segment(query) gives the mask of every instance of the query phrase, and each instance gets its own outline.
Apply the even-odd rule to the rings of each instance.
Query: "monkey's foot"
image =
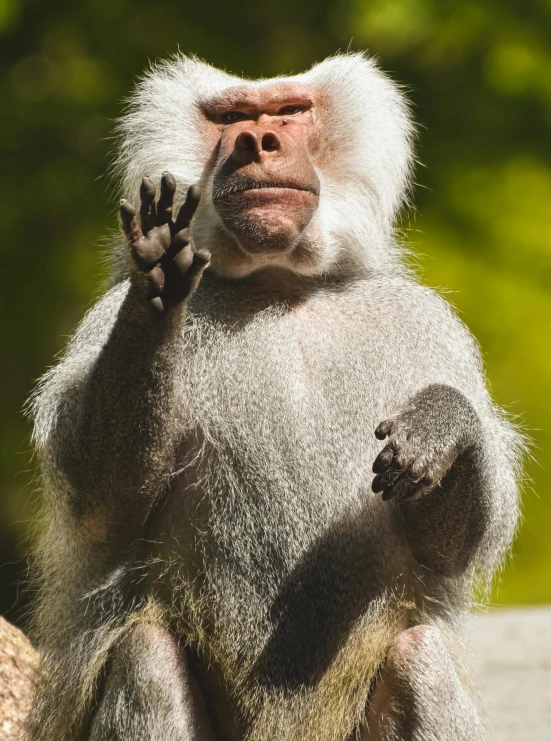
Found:
[[[172,219],[174,194],[176,189],[175,178],[169,173],[163,173],[159,199],[155,204],[156,188],[148,177],[143,178],[140,190],[140,207],[139,224],[133,206],[125,198],[121,199],[120,216],[129,247],[131,263],[131,273],[142,290],[143,297],[150,305],[153,315],[160,316],[167,314],[170,309],[187,301],[195,290],[210,259],[210,253],[206,250],[194,251],[190,244],[189,225],[199,203],[201,189],[196,185],[189,187],[185,203],[181,207],[175,220]]]
[[[388,437],[388,443],[375,459],[372,470],[376,474],[372,483],[373,493],[382,492],[383,501],[395,496],[401,500],[406,500],[423,491],[427,491],[437,486],[448,472],[458,456],[475,443],[479,420],[470,403],[463,394],[449,386],[433,384],[418,394],[407,405],[391,418],[381,423],[374,433],[380,441]]]

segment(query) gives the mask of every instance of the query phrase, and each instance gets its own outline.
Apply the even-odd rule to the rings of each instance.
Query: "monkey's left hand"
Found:
[[[480,421],[471,404],[462,393],[449,386],[434,384],[415,395],[407,405],[377,427],[375,434],[378,439],[382,440],[388,437],[388,443],[375,459],[372,470],[376,474],[372,483],[372,489],[375,493],[382,492],[383,501],[396,496],[399,500],[405,500],[437,486],[449,471],[456,458],[475,444],[480,435]]]

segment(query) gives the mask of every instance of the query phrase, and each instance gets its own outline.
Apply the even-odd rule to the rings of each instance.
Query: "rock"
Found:
[[[37,655],[28,640],[22,632],[0,617],[0,741],[16,741],[19,736],[18,728],[27,711],[33,671],[37,663]]]
[[[474,618],[472,628],[472,640],[475,650],[475,677],[485,704],[491,727],[488,741],[549,741],[551,737],[551,609],[544,607],[494,610]]]

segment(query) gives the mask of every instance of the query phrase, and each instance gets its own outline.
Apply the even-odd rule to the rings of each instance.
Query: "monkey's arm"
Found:
[[[74,515],[87,525],[95,539],[108,540],[111,526],[119,534],[135,534],[162,490],[162,478],[169,473],[175,435],[174,404],[175,379],[183,350],[181,328],[187,302],[197,284],[208,261],[208,255],[192,253],[187,235],[187,227],[198,198],[192,193],[175,222],[170,221],[175,184],[171,176],[164,175],[160,198],[155,211],[153,184],[146,180],[142,185],[141,229],[130,205],[123,200],[121,214],[129,245],[130,280],[109,292],[84,320],[60,365],[48,374],[34,399],[35,433],[45,479],[55,479],[48,488],[55,493],[66,492]]]
[[[413,553],[423,566],[449,577],[459,576],[469,567],[477,555],[491,559],[493,555],[482,551],[502,548],[504,544],[486,542],[487,538],[507,540],[512,521],[516,521],[516,488],[514,482],[505,480],[514,476],[506,451],[498,449],[509,443],[513,449],[518,441],[504,422],[498,419],[491,410],[481,418],[465,395],[451,386],[432,384],[417,394],[397,414],[377,427],[376,435],[381,439],[389,438],[386,446],[376,458],[373,469],[376,474],[372,487],[375,492],[382,491],[383,500],[397,498]]]

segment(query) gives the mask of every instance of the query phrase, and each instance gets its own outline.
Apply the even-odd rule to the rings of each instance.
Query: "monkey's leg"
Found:
[[[174,637],[164,628],[149,624],[144,624],[136,627],[124,638],[113,656],[102,699],[91,728],[90,741],[214,741],[214,735],[200,691],[191,672],[185,652]]]
[[[401,632],[390,650],[370,703],[366,729],[362,729],[361,741],[484,741],[484,729],[472,700],[463,686],[439,630],[432,626],[420,625]]]

